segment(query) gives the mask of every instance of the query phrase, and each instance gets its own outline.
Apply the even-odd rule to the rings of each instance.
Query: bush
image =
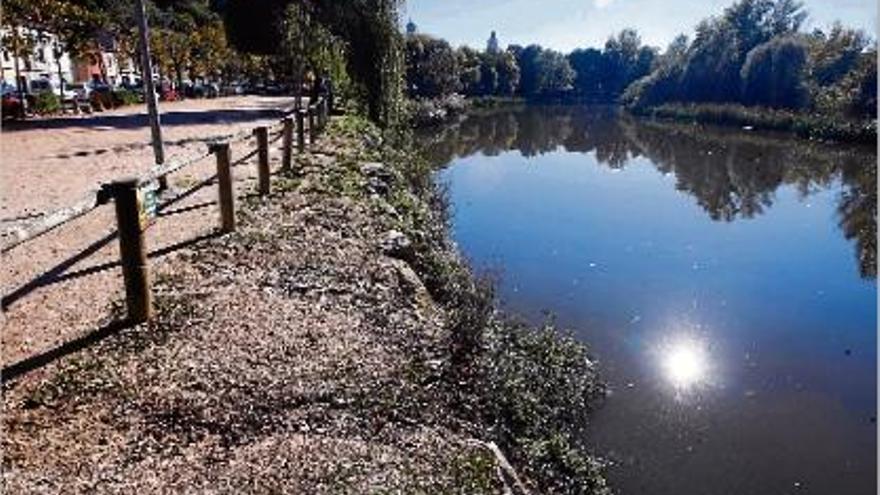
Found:
[[[96,91],[91,93],[90,97],[89,97],[92,107],[97,110],[102,110],[106,109],[113,108],[113,101],[112,94],[105,92],[100,92]]]
[[[114,90],[111,94],[111,98],[114,106],[121,106],[138,104],[141,101],[137,93],[124,89],[120,89],[118,90]]]
[[[38,114],[44,115],[45,114],[51,114],[59,112],[61,109],[61,103],[59,97],[52,92],[44,92],[36,95],[34,102],[34,111]]]
[[[761,107],[751,107],[735,104],[666,104],[647,108],[632,107],[630,110],[637,114],[663,119],[667,119],[705,124],[712,124],[736,126],[748,126],[756,130],[791,132],[799,136],[807,138],[870,144],[876,142],[877,125],[875,120],[856,120],[819,114],[811,114],[786,110]]]

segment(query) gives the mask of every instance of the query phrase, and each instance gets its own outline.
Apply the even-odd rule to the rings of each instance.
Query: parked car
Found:
[[[219,96],[220,93],[218,85],[214,83],[196,83],[192,88],[192,96],[197,97],[215,98]]]
[[[57,96],[61,97],[61,88],[54,82],[48,78],[34,79],[30,83],[30,94],[37,95],[44,93],[53,93]]]
[[[169,86],[161,88],[163,89],[160,92],[160,99],[163,101],[176,101],[180,99],[178,92],[173,88]]]
[[[64,93],[65,99],[69,101],[75,98],[82,101],[88,101],[92,91],[89,85],[81,83],[66,84]]]
[[[22,101],[15,86],[6,82],[2,82],[0,85],[0,97],[2,97],[2,107],[0,110],[4,119],[9,118],[16,118],[21,115],[22,105]]]
[[[90,94],[93,93],[106,93],[108,94],[112,92],[112,87],[104,82],[98,80],[94,80],[86,84],[90,90]]]

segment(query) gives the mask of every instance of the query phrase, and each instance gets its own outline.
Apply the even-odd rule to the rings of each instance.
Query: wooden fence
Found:
[[[17,239],[2,248],[2,253],[6,253],[74,220],[111,201],[115,203],[121,262],[126,298],[128,320],[132,323],[141,323],[153,317],[151,280],[144,235],[149,219],[155,216],[156,200],[155,194],[159,184],[170,174],[201,161],[213,155],[216,160],[221,232],[235,231],[235,208],[232,167],[256,156],[259,195],[270,194],[269,144],[282,138],[281,170],[291,170],[295,135],[297,151],[302,154],[306,148],[306,131],[309,137],[308,144],[314,144],[329,120],[330,109],[326,98],[321,97],[307,107],[298,109],[271,126],[264,126],[214,140],[206,153],[185,161],[175,162],[152,170],[144,176],[124,178],[102,185],[99,189],[91,191],[72,205],[42,215],[41,220],[23,231]],[[231,144],[247,140],[256,137],[256,149],[233,162],[231,156]]]

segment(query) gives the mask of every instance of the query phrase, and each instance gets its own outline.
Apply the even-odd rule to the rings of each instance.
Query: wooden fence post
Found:
[[[151,319],[153,314],[151,286],[143,231],[141,205],[138,189],[138,178],[127,178],[113,182],[112,187],[114,195],[120,245],[121,260],[126,296],[126,300],[129,320],[133,323],[140,323]]]
[[[231,232],[235,230],[234,201],[232,182],[231,163],[231,154],[229,142],[213,144],[212,150],[216,156],[218,184],[219,201],[221,217],[221,230],[224,232]]]
[[[296,113],[297,125],[296,123],[297,131],[297,146],[299,154],[305,152],[305,116],[306,110],[302,109],[298,109]]]
[[[257,139],[258,151],[258,188],[260,196],[269,194],[270,190],[268,136],[268,128],[265,126],[260,126],[254,130]]]
[[[317,136],[316,119],[316,107],[313,105],[309,105],[308,110],[309,130],[310,146],[314,144],[316,140]]]
[[[282,167],[281,165],[282,170],[288,171],[291,169],[292,155],[294,122],[292,117],[288,116],[283,119],[283,138],[282,140],[283,144]]]

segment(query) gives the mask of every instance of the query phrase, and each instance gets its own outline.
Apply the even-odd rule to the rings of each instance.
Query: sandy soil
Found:
[[[102,207],[31,242],[22,245],[3,255],[2,281],[4,309],[2,339],[2,359],[4,367],[55,348],[96,327],[108,315],[110,303],[121,298],[122,282],[119,268],[113,204]],[[153,166],[149,128],[141,108],[127,108],[86,117],[73,117],[29,122],[0,132],[0,187],[0,231],[36,220],[33,215],[71,204],[88,191],[121,176],[143,174]],[[161,105],[167,161],[182,160],[206,153],[208,140],[275,123],[285,109],[292,107],[293,99],[246,96],[208,100],[192,100]],[[215,173],[215,161],[210,157],[169,176],[170,191],[166,195],[158,217],[146,233],[151,260],[159,262],[182,246],[213,235],[217,225],[216,186],[194,187]],[[235,168],[236,188],[240,196],[252,191],[256,173],[253,159]],[[253,139],[233,145],[233,160],[253,151]],[[278,168],[280,141],[271,145],[273,167]]]

